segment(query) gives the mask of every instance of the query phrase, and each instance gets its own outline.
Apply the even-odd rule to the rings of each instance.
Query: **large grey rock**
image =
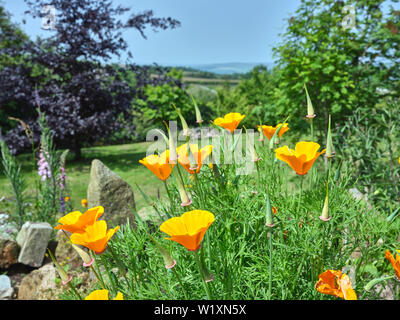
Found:
[[[5,275],[0,275],[0,300],[7,300],[11,299],[13,293],[13,289],[11,285],[11,281],[9,277]]]
[[[34,267],[39,267],[42,265],[46,249],[48,245],[52,231],[53,229],[49,223],[45,222],[26,222],[23,226],[20,232],[17,237],[17,241],[21,248],[18,259],[18,262]]]
[[[19,286],[18,293],[18,300],[52,300],[56,299],[54,292],[57,288],[55,280],[57,277],[57,272],[55,268],[52,263],[49,263],[36,270],[33,271],[24,277],[21,282]]]
[[[99,160],[96,159],[92,161],[90,175],[90,180],[87,193],[88,209],[100,205],[104,207],[104,215],[100,218],[106,220],[109,224],[114,226],[126,223],[127,219],[129,219],[131,225],[134,226],[134,215],[132,211],[132,207],[135,208],[134,195],[133,191],[130,185],[107,167]]]

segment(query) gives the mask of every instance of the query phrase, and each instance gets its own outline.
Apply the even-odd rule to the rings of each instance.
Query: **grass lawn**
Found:
[[[136,182],[144,192],[151,197],[156,196],[159,188],[161,194],[164,193],[164,187],[161,181],[144,166],[138,162],[138,161],[146,156],[146,150],[154,142],[144,142],[140,143],[84,148],[82,150],[82,160],[78,161],[72,161],[72,153],[67,159],[66,167],[67,183],[67,187],[70,193],[72,203],[72,207],[76,210],[82,210],[80,200],[87,197],[87,189],[90,177],[90,167],[93,159],[99,159],[109,168],[130,184],[134,191],[137,210],[147,205],[135,184]],[[37,166],[32,159],[32,154],[28,154],[18,155],[17,160],[22,167],[21,169],[27,185],[27,196],[35,196],[35,185],[38,181]],[[0,212],[13,210],[14,206],[11,202],[14,198],[9,180],[8,180],[1,171],[0,178],[0,199],[4,196],[6,199],[0,202]]]

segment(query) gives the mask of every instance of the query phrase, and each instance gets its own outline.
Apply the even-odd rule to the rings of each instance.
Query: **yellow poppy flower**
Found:
[[[317,158],[322,154],[326,152],[326,148],[320,152],[316,152],[320,147],[319,143],[302,141],[297,143],[294,150],[287,147],[289,146],[284,146],[277,149],[275,151],[276,158],[285,162],[299,175],[305,175],[310,169]]]
[[[64,199],[65,202],[68,202],[70,199],[69,195],[68,197],[67,195]]]
[[[262,131],[265,137],[267,137],[270,141],[276,130],[282,125],[282,128],[280,130],[278,134],[279,138],[280,137],[291,128],[288,127],[288,123],[284,123],[283,126],[282,123],[280,123],[274,127],[273,126],[261,125],[263,126],[258,126],[258,131],[260,132]]]
[[[396,275],[400,281],[400,257],[396,252],[396,260],[388,249],[385,253],[385,258],[390,262],[395,271]]]
[[[189,147],[194,159],[195,163],[193,165],[196,167],[191,167],[188,151],[188,144],[184,144],[177,148],[178,160],[179,164],[181,164],[190,174],[199,173],[202,165],[206,158],[211,154],[213,146],[212,145],[208,145],[204,147],[199,150],[198,145],[196,144],[189,144]]]
[[[96,290],[92,292],[87,296],[86,295],[85,300],[110,300],[109,298],[109,294],[108,290],[104,289],[100,290]],[[118,292],[116,296],[113,300],[124,300],[122,293]]]
[[[68,231],[72,233],[81,233],[85,232],[86,227],[93,224],[101,217],[104,212],[104,208],[102,206],[98,206],[88,210],[83,214],[78,211],[74,211],[69,213],[58,220],[61,225],[54,227],[54,229]]]
[[[88,206],[88,202],[87,199],[83,199],[81,200],[81,204],[83,207],[87,207]]]
[[[355,292],[352,287],[351,282],[349,278],[346,274],[342,273],[341,270],[328,270],[319,275],[319,279],[315,287],[318,292],[325,294],[331,295],[347,300],[357,300],[357,296]]]
[[[218,118],[214,120],[214,124],[223,128],[227,130],[232,133],[233,133],[236,128],[237,128],[239,124],[245,117],[245,115],[241,115],[240,113],[229,113],[224,116],[224,118],[218,117]]]
[[[85,233],[73,233],[70,238],[72,243],[77,244],[84,246],[98,254],[102,253],[106,248],[107,244],[110,239],[119,228],[119,226],[115,227],[117,228],[107,230],[107,225],[106,221],[102,220],[101,221],[97,221],[93,224],[85,228]]]
[[[143,164],[145,166],[151,171],[161,180],[165,180],[170,176],[172,169],[174,165],[169,163],[169,150],[165,150],[160,156],[156,155],[152,155],[148,156],[141,160],[139,160],[139,163]]]
[[[179,217],[174,217],[162,223],[160,227],[161,231],[166,233],[172,238],[166,238],[167,240],[171,240],[176,242],[182,245],[189,251],[195,251],[200,248],[200,244],[206,232],[209,227],[215,220],[214,216],[211,212],[203,210],[191,210],[193,211],[186,212]]]

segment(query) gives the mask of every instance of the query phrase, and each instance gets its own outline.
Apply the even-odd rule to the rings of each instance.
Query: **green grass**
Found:
[[[67,187],[70,193],[72,207],[76,210],[82,210],[80,200],[87,197],[87,189],[90,178],[90,168],[92,160],[97,159],[101,161],[130,185],[134,191],[137,210],[147,205],[139,191],[137,189],[135,183],[139,184],[142,190],[149,196],[157,196],[158,189],[164,188],[163,184],[157,177],[150,173],[148,169],[138,162],[138,161],[146,156],[146,151],[152,142],[145,142],[131,144],[93,147],[82,149],[82,161],[72,161],[72,155],[67,158],[66,167],[67,183]],[[21,170],[28,186],[27,196],[31,197],[35,197],[35,187],[39,177],[37,173],[37,166],[32,160],[32,154],[21,154],[17,158],[18,163],[22,166]],[[11,189],[11,185],[5,176],[1,173],[0,178],[0,199],[3,195],[7,200],[0,202],[0,212],[14,210],[10,202],[14,199]]]

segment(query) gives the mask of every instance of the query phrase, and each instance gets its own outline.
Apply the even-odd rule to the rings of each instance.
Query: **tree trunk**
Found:
[[[74,142],[73,147],[73,151],[75,155],[74,160],[77,161],[82,159],[81,149],[81,145],[79,141],[77,140],[79,139],[75,139]]]

